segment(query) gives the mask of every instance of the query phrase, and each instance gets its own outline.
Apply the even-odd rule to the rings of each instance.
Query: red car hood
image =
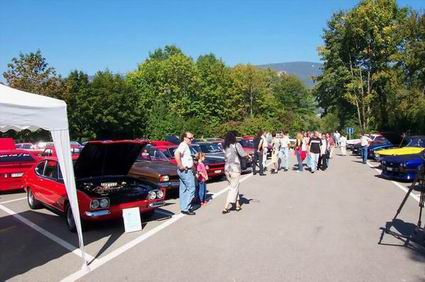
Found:
[[[134,141],[93,141],[86,144],[75,164],[75,174],[76,178],[93,177],[109,175],[127,175],[130,169],[140,154],[143,144],[142,142]]]

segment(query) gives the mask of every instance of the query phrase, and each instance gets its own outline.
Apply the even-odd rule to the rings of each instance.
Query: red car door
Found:
[[[39,162],[35,168],[34,171],[35,177],[32,178],[30,186],[35,197],[44,203],[48,203],[45,188],[45,179],[43,175],[44,173],[45,166],[47,161],[43,160],[43,161]]]
[[[64,184],[60,182],[59,177],[59,169],[57,161],[52,160],[48,160],[45,168],[43,176],[44,180],[43,191],[46,198],[47,204],[60,210],[62,210],[61,200],[64,194]]]

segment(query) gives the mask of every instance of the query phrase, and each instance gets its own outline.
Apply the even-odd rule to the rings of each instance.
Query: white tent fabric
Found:
[[[84,245],[81,226],[73,166],[71,155],[66,103],[64,101],[44,96],[29,93],[22,91],[0,84],[0,131],[4,132],[11,129],[18,131],[28,129],[33,131],[41,128],[51,132],[66,189],[77,229],[80,250],[85,265],[87,268],[87,262],[84,250]]]

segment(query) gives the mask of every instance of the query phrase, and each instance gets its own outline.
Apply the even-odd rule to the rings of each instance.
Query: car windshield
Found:
[[[193,143],[190,147],[191,153],[193,155],[199,153],[197,152],[202,152],[201,147],[198,145],[194,145]]]
[[[191,155],[195,155],[200,151],[200,147],[199,146],[195,146],[191,145],[192,146],[189,146],[191,153]],[[178,147],[173,147],[168,149],[168,153],[170,156],[170,157],[174,159],[174,155],[175,151],[177,148]],[[199,151],[196,150],[198,149]]]
[[[254,144],[253,140],[252,140],[243,139],[238,142],[240,143],[242,147],[250,148],[254,148]]]
[[[147,144],[143,149],[139,157],[139,160],[159,161],[169,161],[169,160],[164,154],[164,153],[152,146],[153,145]]]
[[[378,136],[373,142],[373,144],[377,145],[390,144],[392,143],[390,142],[386,139],[386,138],[382,136]]]
[[[425,136],[421,136],[417,137],[414,137],[410,138],[409,143],[408,141],[407,147],[425,147]]]
[[[219,145],[220,144],[214,143],[206,143],[204,144],[200,144],[201,151],[204,153],[218,153],[222,152],[222,150]]]

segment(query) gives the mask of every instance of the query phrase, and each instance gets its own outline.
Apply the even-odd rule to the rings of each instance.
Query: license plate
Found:
[[[393,171],[394,169],[391,167],[390,167],[385,168],[389,171]]]
[[[223,172],[220,170],[215,170],[214,173],[218,173],[216,174]]]
[[[13,173],[12,172],[11,177],[15,178],[24,176],[23,175],[23,173]]]

